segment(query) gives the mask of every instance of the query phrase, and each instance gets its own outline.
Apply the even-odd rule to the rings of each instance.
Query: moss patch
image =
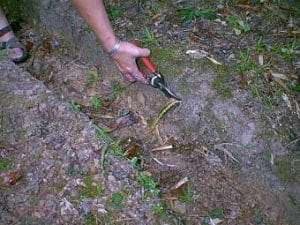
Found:
[[[91,176],[88,176],[84,178],[83,183],[84,181],[84,186],[80,191],[80,196],[83,198],[95,198],[101,195],[104,191],[104,190],[101,184],[94,182]]]
[[[84,224],[87,225],[97,225],[98,224],[97,219],[96,217],[91,214],[88,214],[84,219]]]
[[[155,48],[151,49],[151,58],[153,61],[158,67],[158,69],[164,76],[169,77],[175,77],[182,73],[182,70],[184,63],[180,58],[180,51],[178,48],[174,47],[173,48],[169,47],[170,48]]]
[[[275,174],[284,182],[300,182],[300,156],[299,154],[295,155],[288,155],[280,157],[275,160]]]
[[[10,169],[11,165],[10,161],[6,159],[0,159],[0,172],[6,171],[6,170]]]
[[[232,94],[231,89],[227,83],[227,82],[230,72],[229,68],[225,66],[218,66],[214,68],[214,69],[217,74],[216,78],[213,80],[212,85],[213,87],[221,97],[226,98],[231,98],[232,96]]]

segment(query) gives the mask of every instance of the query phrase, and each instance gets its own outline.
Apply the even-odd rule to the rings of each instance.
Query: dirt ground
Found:
[[[97,182],[107,182],[108,189],[102,200],[105,210],[93,214],[79,212],[78,219],[69,223],[62,219],[63,224],[247,224],[286,224],[295,225],[300,223],[300,121],[299,94],[294,87],[299,87],[299,32],[299,18],[292,7],[287,9],[273,4],[249,4],[245,1],[237,4],[195,1],[192,5],[194,9],[214,9],[217,17],[212,19],[199,13],[179,10],[191,6],[191,1],[148,1],[133,5],[132,1],[125,2],[111,1],[109,5],[109,13],[118,34],[129,39],[136,37],[151,50],[153,60],[165,76],[171,88],[183,99],[174,107],[153,127],[153,123],[162,109],[170,100],[156,89],[138,83],[130,84],[122,80],[119,74],[104,70],[102,65],[90,65],[81,54],[73,56],[66,42],[59,36],[36,30],[26,24],[20,32],[23,42],[30,48],[31,58],[21,67],[43,83],[57,99],[67,105],[74,114],[83,115],[91,123],[106,132],[99,137],[110,141],[107,153],[100,144],[101,151],[96,157],[89,153],[90,160],[94,157],[107,163],[97,170],[99,174]],[[108,194],[124,192],[125,200],[116,202],[122,209],[110,210]],[[114,182],[121,180],[122,171],[127,171],[126,176],[133,178],[125,184],[132,187],[120,188],[121,184],[114,190]],[[157,185],[148,185],[153,181],[139,182],[140,176],[144,173],[154,178]],[[154,193],[159,188],[159,194],[146,200],[142,198],[147,188]],[[17,189],[1,189],[2,200]],[[10,159],[15,166],[18,161],[3,153],[0,157]],[[88,196],[86,202],[96,200],[96,196]],[[55,183],[53,178],[52,187],[68,185]],[[129,213],[134,204],[136,216]],[[81,169],[89,174],[89,168]],[[62,163],[70,163],[68,158]],[[77,133],[71,127],[70,132]],[[66,199],[72,203],[77,201]],[[245,24],[251,27],[249,31]]]

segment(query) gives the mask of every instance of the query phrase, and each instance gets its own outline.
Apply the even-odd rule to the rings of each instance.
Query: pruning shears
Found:
[[[181,101],[181,100],[174,92],[170,90],[165,80],[163,75],[158,71],[156,65],[151,61],[150,57],[139,57],[137,60],[137,64],[140,71],[144,76],[147,80],[149,85],[154,88],[158,88],[161,91],[169,98],[173,98],[179,101]],[[139,46],[137,42],[133,43],[138,46]]]

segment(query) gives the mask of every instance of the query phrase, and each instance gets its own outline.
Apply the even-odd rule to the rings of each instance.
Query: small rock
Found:
[[[222,4],[218,4],[217,7],[218,10],[220,10],[224,9],[224,5]]]
[[[70,202],[65,198],[64,197],[61,203],[60,202],[61,210],[60,209],[61,213],[62,216],[71,214],[72,215],[77,215],[78,213],[78,212]]]
[[[231,60],[235,59],[235,55],[234,54],[230,54],[227,59],[230,60]]]

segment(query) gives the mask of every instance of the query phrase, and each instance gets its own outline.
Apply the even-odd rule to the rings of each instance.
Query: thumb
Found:
[[[146,57],[150,55],[150,50],[146,48],[141,48],[139,49],[139,53],[138,57]]]

